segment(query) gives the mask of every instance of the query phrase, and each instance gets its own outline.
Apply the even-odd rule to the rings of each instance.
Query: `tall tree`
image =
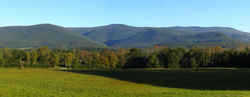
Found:
[[[37,63],[38,59],[38,54],[36,50],[32,49],[31,52],[31,65],[39,64]]]
[[[133,48],[132,50],[131,48],[128,54],[128,57],[127,62],[124,67],[127,68],[146,68],[147,66],[147,59],[145,54],[142,50],[137,48]]]
[[[25,63],[26,65],[30,65],[31,63],[31,56],[30,52],[25,52]]]
[[[4,50],[0,49],[0,66],[3,67],[4,67],[5,63],[3,51]]]
[[[40,64],[48,65],[49,64],[50,54],[51,51],[50,50],[47,46],[43,47],[42,47],[38,49],[39,59]]]
[[[109,68],[113,69],[117,68],[117,64],[119,63],[119,60],[116,54],[112,51],[109,56],[109,62],[110,60],[109,64],[110,62]]]
[[[73,53],[71,52],[67,53],[66,53],[64,57],[65,57],[65,65],[67,68],[71,68],[74,57]]]
[[[158,54],[156,53],[152,53],[148,58],[148,67],[160,67],[160,61],[158,57]]]
[[[191,58],[190,61],[191,68],[194,70],[198,70],[199,69],[199,65],[196,63],[196,59],[195,58]]]
[[[60,63],[60,56],[56,53],[52,53],[51,60],[50,64],[52,64],[54,68],[58,68],[57,67]]]

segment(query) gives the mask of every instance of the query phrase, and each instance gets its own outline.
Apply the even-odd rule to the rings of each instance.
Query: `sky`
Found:
[[[67,27],[89,27],[105,25],[112,24],[125,24],[135,26],[167,27],[170,26],[201,26],[208,27],[215,26],[232,27],[241,30],[245,31],[250,32],[250,0],[0,0],[0,26],[26,25],[30,25],[48,23],[59,25]]]

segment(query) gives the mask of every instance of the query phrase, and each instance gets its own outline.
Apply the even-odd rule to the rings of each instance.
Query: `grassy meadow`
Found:
[[[115,71],[112,72],[108,71],[61,71],[50,69],[13,69],[0,69],[0,97],[250,97],[250,70],[236,69],[209,69],[197,71],[185,70],[137,70]]]

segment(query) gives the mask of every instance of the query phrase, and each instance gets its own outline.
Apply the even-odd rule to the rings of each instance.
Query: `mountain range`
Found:
[[[191,47],[195,45],[204,46],[219,46],[232,47],[237,45],[241,43],[244,43],[250,41],[250,33],[245,32],[237,30],[237,29],[226,27],[182,27],[178,26],[174,27],[138,27],[130,26],[122,24],[113,24],[109,25],[96,27],[82,28],[67,28],[70,30],[75,33],[79,35],[82,35],[89,38],[89,39],[103,43],[108,46],[110,47],[123,48],[131,48],[135,47],[140,48],[151,47],[157,45],[161,45],[173,47]]]
[[[132,47],[143,48],[152,47],[156,45],[160,45],[172,47],[189,47],[197,45],[202,46],[217,46],[232,47],[237,45],[241,43],[248,43],[250,40],[250,33],[244,32],[233,28],[225,27],[183,27],[179,26],[173,27],[137,27],[121,24],[113,24],[104,26],[92,27],[64,27],[56,25],[50,24],[37,24],[39,25],[23,26],[16,26],[0,27],[0,47],[19,48],[33,48],[43,46],[48,46],[52,48],[58,48],[56,47],[65,48],[105,48],[109,47],[116,48],[134,48]]]

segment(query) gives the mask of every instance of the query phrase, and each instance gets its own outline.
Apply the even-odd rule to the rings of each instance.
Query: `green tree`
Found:
[[[64,57],[65,57],[65,65],[67,68],[71,68],[74,57],[72,52],[68,52],[70,53],[66,53]]]
[[[181,66],[181,59],[182,61],[184,56],[186,52],[186,51],[185,49],[177,48],[173,49],[164,49],[164,50],[159,53],[161,53],[160,55],[161,63],[163,63],[165,67],[172,68],[180,68]]]
[[[47,65],[49,65],[50,53],[51,52],[50,49],[46,46],[44,47],[42,47],[38,49],[39,59],[40,64]]]
[[[4,50],[0,49],[0,66],[3,67],[4,67],[5,63],[3,51]]]
[[[6,64],[10,65],[13,64],[14,60],[12,59],[14,59],[11,51],[7,48],[3,48],[2,51],[3,49],[3,56],[5,61],[5,65]]]
[[[26,65],[30,65],[31,63],[31,56],[30,52],[25,52],[25,63]]]
[[[128,50],[122,49],[118,49],[116,55],[117,53],[117,56],[119,60],[117,67],[117,68],[121,68],[124,67],[124,66],[127,62],[127,56]]]
[[[58,68],[57,67],[60,63],[60,56],[56,53],[52,53],[51,60],[50,64],[52,64],[54,68]]]
[[[160,67],[160,61],[158,57],[158,54],[154,53],[152,54],[148,57],[148,67]]]
[[[128,57],[127,62],[124,67],[127,68],[146,68],[147,66],[147,60],[146,55],[142,50],[137,48],[133,48],[132,50],[131,48],[128,54]]]
[[[74,48],[73,53],[74,58],[72,64],[72,68],[81,68],[81,51],[77,49],[75,49]]]
[[[191,58],[190,61],[190,65],[193,70],[198,70],[199,68],[199,64],[196,63],[196,59],[195,58]]]
[[[37,64],[38,58],[38,54],[36,50],[32,50],[31,53],[31,65],[33,65]]]
[[[110,62],[109,68],[113,69],[117,68],[117,64],[119,63],[119,60],[117,56],[114,52],[111,52],[109,56],[109,62],[110,60],[109,64]]]
[[[12,54],[13,53],[12,55],[14,56],[13,60],[14,64],[17,64],[20,68],[21,69],[25,68],[24,67],[25,61],[25,57],[26,53],[22,50],[13,50]]]

